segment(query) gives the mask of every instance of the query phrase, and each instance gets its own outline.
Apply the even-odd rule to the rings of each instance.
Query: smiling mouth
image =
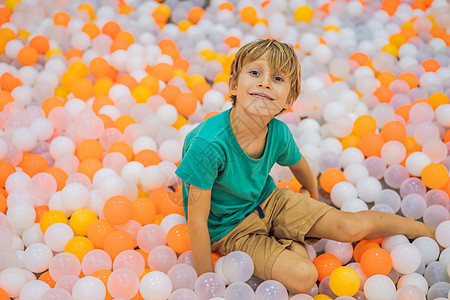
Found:
[[[274,99],[267,95],[262,93],[250,93],[251,96],[258,98],[262,100],[266,100],[273,101]]]

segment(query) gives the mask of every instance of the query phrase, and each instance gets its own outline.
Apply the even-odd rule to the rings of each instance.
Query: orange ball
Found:
[[[372,248],[380,248],[379,244],[373,241],[369,240],[362,240],[354,247],[353,256],[355,260],[355,261],[359,263],[364,252]]]
[[[320,174],[319,182],[322,189],[328,193],[331,193],[331,191],[335,184],[346,180],[344,173],[339,169],[335,168],[329,168],[322,172],[321,176]]]
[[[77,148],[76,153],[77,157],[81,160],[80,161],[90,158],[91,158],[99,160],[102,159],[103,155],[103,148],[101,144],[98,140],[88,139],[86,139],[81,142]]]
[[[199,22],[205,11],[204,10],[202,7],[194,7],[190,9],[188,13],[188,20],[194,24],[196,24]]]
[[[179,114],[186,116],[188,116],[195,112],[195,111],[197,107],[197,98],[191,93],[183,93],[179,95],[178,95],[175,101],[175,106]]]
[[[47,283],[51,288],[54,288],[56,284],[56,283],[51,277],[49,273],[49,271],[44,271],[37,279]],[[9,300],[9,298],[7,299]]]
[[[7,104],[14,101],[15,100],[12,96],[8,91],[0,91],[0,111],[3,111],[3,109],[5,106]]]
[[[150,199],[146,198],[136,198],[132,203],[132,219],[139,222],[142,225],[146,225],[151,223],[154,221],[156,214],[156,208],[154,204]]]
[[[96,96],[92,105],[92,109],[97,115],[99,112],[99,111],[103,106],[108,105],[114,105],[114,102],[106,95],[100,95],[96,94]],[[95,87],[94,88],[95,90]]]
[[[378,134],[372,133],[373,134],[368,134],[362,137],[360,141],[359,147],[362,152],[366,157],[375,156],[380,156],[381,154],[381,149],[384,143],[384,140],[382,136]]]
[[[38,173],[43,172],[49,168],[49,164],[47,160],[42,156],[38,154],[34,154],[24,153],[22,160],[19,164],[19,167],[21,167],[25,173],[26,173],[31,177],[37,174]]]
[[[112,300],[113,298],[110,294],[107,288],[107,284],[110,274],[111,276],[112,271],[110,270],[100,270],[96,271],[89,276],[91,276],[95,277],[101,280],[104,285],[106,289],[106,295],[104,299],[105,300]]]
[[[443,104],[448,104],[450,103],[449,98],[445,93],[434,93],[428,98],[430,105],[431,105],[433,109],[435,109],[439,106]]]
[[[442,164],[436,163],[431,163],[424,168],[421,173],[421,177],[422,181],[428,188],[433,189],[439,189],[445,186],[449,180],[449,174],[447,169]]]
[[[385,124],[381,129],[381,135],[383,138],[385,142],[395,140],[401,142],[405,140],[407,134],[405,126],[400,122],[398,121],[390,121]]]
[[[132,160],[134,155],[133,150],[131,146],[124,142],[114,142],[116,143],[112,144],[108,150],[108,153],[117,152],[118,152],[124,155],[128,161],[131,161]]]
[[[6,161],[0,160],[0,187],[3,188],[5,187],[5,183],[8,177],[16,171],[15,168],[10,162]]]
[[[293,182],[290,180],[285,180],[278,182],[276,186],[278,187],[276,188],[287,188],[291,190],[296,193],[298,193],[300,190],[299,186],[298,186]]]
[[[158,188],[156,189],[151,191],[148,197],[155,205],[156,210],[156,214],[159,215],[161,214],[161,202],[166,201],[169,196],[167,195],[169,194],[168,190],[162,188]]]
[[[24,66],[31,66],[37,63],[39,57],[39,53],[38,52],[35,48],[29,46],[25,46],[18,52],[17,57],[19,62]]]
[[[48,173],[54,177],[57,183],[57,191],[59,191],[63,189],[67,180],[68,176],[65,171],[57,167],[51,167],[44,171],[47,173]]]
[[[129,74],[123,74],[119,76],[116,81],[117,84],[122,84],[128,87],[131,92],[135,87],[139,86],[137,81],[134,77]]]
[[[45,54],[49,49],[49,42],[46,36],[40,35],[36,35],[38,36],[34,36],[30,41],[29,45],[35,49],[39,54]]]
[[[70,15],[67,12],[63,11],[59,11],[53,15],[53,19],[54,25],[59,25],[67,27],[67,26],[71,19]]]
[[[103,33],[109,36],[113,39],[115,39],[116,35],[120,32],[121,28],[119,24],[115,21],[112,20],[105,23],[102,28],[102,33]]]
[[[393,95],[393,92],[386,86],[379,86],[373,94],[378,98],[379,102],[385,103],[389,103]]]
[[[313,261],[313,263],[316,267],[318,272],[318,280],[320,281],[331,274],[332,271],[337,268],[342,266],[341,262],[339,260],[335,255],[328,253],[324,253],[320,255]]]
[[[140,151],[134,155],[134,161],[140,162],[141,163],[146,167],[150,165],[156,165],[160,162],[160,158],[158,154],[153,150],[149,149],[145,149]]]
[[[256,9],[250,6],[245,6],[240,12],[240,16],[243,22],[254,24],[257,19],[257,14]]]
[[[81,31],[89,35],[90,38],[93,39],[100,34],[100,30],[96,24],[92,22],[88,22],[82,27]]]
[[[418,87],[418,80],[415,74],[414,74],[410,72],[407,72],[400,74],[398,77],[399,80],[402,80],[408,83],[409,88],[412,89]]]
[[[438,61],[434,59],[430,58],[425,60],[424,60],[421,65],[425,70],[427,72],[436,72],[439,68],[440,70],[440,65]]]
[[[88,229],[87,236],[92,242],[95,248],[103,248],[104,241],[107,234],[115,230],[115,228],[112,224],[105,220],[101,219],[95,221],[89,225]]]
[[[92,75],[96,77],[105,76],[109,73],[110,66],[108,62],[102,57],[94,57],[89,64],[89,69]]]
[[[221,255],[215,252],[212,252],[211,255],[212,262],[213,266],[213,268],[217,260],[221,257],[222,257]]]
[[[60,107],[64,106],[64,101],[61,99],[57,97],[51,97],[46,99],[42,102],[41,107],[43,110],[47,118],[51,110],[56,107]]]
[[[361,257],[360,263],[363,273],[368,277],[378,274],[385,275],[389,274],[392,268],[392,260],[390,255],[387,251],[382,248],[370,248],[363,253]]]
[[[157,63],[152,69],[152,75],[161,80],[165,82],[169,82],[168,81],[173,78],[174,70],[173,66],[170,65],[166,63]]]
[[[114,225],[122,225],[129,221],[132,217],[133,209],[132,202],[127,198],[123,196],[117,195],[119,196],[114,196],[105,201],[103,211],[104,216],[107,221]]]
[[[6,196],[4,194],[0,193],[0,212],[5,213],[7,208]]]
[[[168,84],[161,90],[160,95],[166,100],[167,104],[171,104],[174,105],[175,103],[175,99],[182,93],[181,89],[177,86],[172,84]]]
[[[82,160],[79,165],[77,171],[80,173],[84,174],[90,178],[92,182],[93,177],[97,171],[101,169],[103,166],[99,159],[92,158],[89,158]]]
[[[149,75],[149,76],[144,77],[140,82],[139,84],[148,88],[150,91],[152,95],[156,95],[158,93],[159,89],[159,82],[157,78],[153,76]]]
[[[199,83],[195,85],[191,88],[191,90],[194,96],[202,102],[202,101],[204,94],[210,90],[211,90],[211,86],[208,83],[204,82],[203,83]]]
[[[177,253],[182,253],[191,249],[188,227],[188,225],[186,224],[177,224],[170,229],[167,235],[167,245],[173,250]]]
[[[123,133],[124,131],[129,125],[134,124],[137,122],[130,116],[126,115],[122,115],[114,121],[114,124],[117,129]]]
[[[184,216],[184,212],[183,201],[182,195],[168,192],[167,197],[162,198],[160,204],[161,213],[164,217],[170,214],[179,214],[183,216]]]
[[[367,134],[371,133],[375,133],[375,132],[377,128],[377,123],[375,119],[372,116],[368,115],[360,115],[355,121],[353,125],[353,131],[357,136],[362,137]]]
[[[39,223],[42,216],[48,211],[49,211],[49,207],[46,205],[41,205],[43,206],[39,206],[35,207],[36,214],[35,223]],[[1,210],[1,203],[0,205],[0,212]],[[1,195],[0,198],[2,197]]]
[[[124,231],[120,230],[115,230],[108,233],[105,237],[103,245],[103,248],[111,257],[114,260],[117,255],[121,252],[125,250],[134,250],[134,241],[132,236],[128,233]]]
[[[349,56],[349,60],[350,59],[356,62],[361,66],[365,65],[369,62],[370,58],[363,52],[354,52]]]
[[[10,73],[8,72],[4,72],[0,77],[0,88],[5,91],[10,92],[15,88],[18,86],[20,86],[22,83],[20,79],[15,77]]]
[[[94,90],[94,86],[91,81],[85,78],[79,78],[74,80],[71,90],[75,97],[83,100],[87,100],[91,97],[93,96]]]

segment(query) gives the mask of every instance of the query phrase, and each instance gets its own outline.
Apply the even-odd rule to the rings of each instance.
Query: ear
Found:
[[[229,81],[229,93],[232,95],[236,95],[237,87],[237,83],[235,78],[233,77],[235,76],[230,76]]]

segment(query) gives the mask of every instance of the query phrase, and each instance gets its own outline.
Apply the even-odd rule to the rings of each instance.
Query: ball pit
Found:
[[[450,246],[449,204],[450,188],[450,68],[450,6],[446,0],[412,1],[238,1],[234,0],[156,1],[51,1],[5,0],[0,9],[0,299],[114,299],[235,299],[239,296],[249,299],[399,299],[449,298]],[[378,210],[414,218],[436,228],[436,241],[423,237],[411,241],[401,235],[349,244],[323,240],[307,250],[319,273],[319,282],[306,294],[290,295],[279,282],[251,277],[254,268],[246,256],[235,253],[224,257],[212,252],[215,271],[198,277],[194,269],[187,227],[181,200],[181,183],[175,174],[184,138],[200,122],[230,107],[227,83],[231,62],[238,48],[248,42],[268,36],[292,44],[302,63],[302,92],[292,108],[277,117],[287,124],[318,180],[321,199],[345,211]],[[270,174],[279,186],[298,190],[298,183],[285,168],[275,167]]]

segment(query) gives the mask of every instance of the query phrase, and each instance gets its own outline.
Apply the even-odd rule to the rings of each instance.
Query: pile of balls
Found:
[[[450,144],[450,4],[445,0],[394,0],[374,1],[352,0],[244,0],[145,1],[141,0],[67,1],[5,0],[0,10],[0,300],[57,299],[289,299],[448,299],[450,288],[449,154]],[[234,252],[224,257],[212,252],[215,272],[198,276],[194,270],[187,225],[182,205],[181,182],[175,174],[185,136],[202,121],[230,107],[227,82],[231,63],[240,45],[262,38],[274,38],[293,45],[302,65],[302,93],[291,108],[279,116],[289,127],[301,151],[317,177],[322,200],[344,211],[376,210],[411,217],[437,228],[437,241],[424,237],[411,241],[401,235],[349,244],[323,239],[307,250],[320,275],[317,284],[306,294],[292,295],[276,280],[263,281],[253,275],[253,263],[246,253]],[[271,174],[278,186],[298,191],[300,187],[288,169],[275,165]]]

